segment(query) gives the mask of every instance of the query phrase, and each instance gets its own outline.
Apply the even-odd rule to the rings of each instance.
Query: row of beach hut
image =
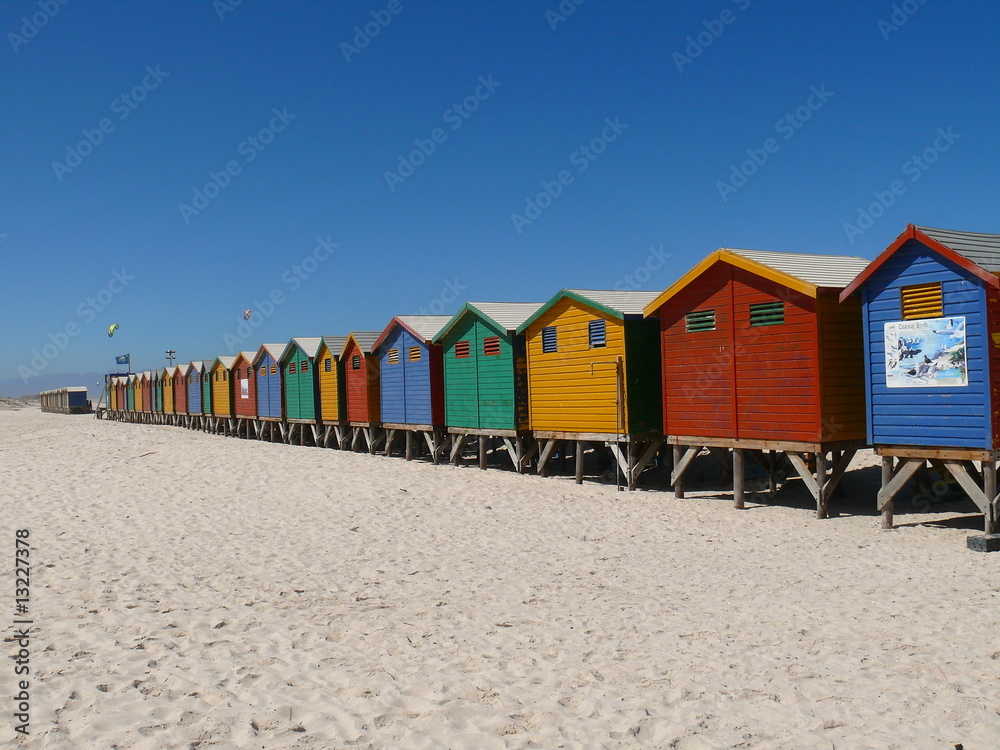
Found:
[[[857,257],[719,249],[662,292],[562,290],[545,303],[466,303],[454,316],[396,315],[383,330],[305,338],[153,371],[109,378],[109,419],[179,425],[241,437],[454,461],[475,450],[484,469],[490,456],[506,454],[515,470],[547,472],[554,458],[573,458],[579,483],[587,453],[605,453],[629,489],[652,462],[669,462],[674,493],[683,498],[684,476],[696,456],[710,451],[731,466],[735,504],[742,508],[747,457],[763,468],[771,492],[791,470],[813,494],[820,518],[856,450],[871,445],[882,457],[883,484],[877,501],[886,526],[892,526],[892,498],[928,461],[951,474],[983,512],[988,532],[997,529],[997,470],[1000,412],[991,402],[1000,392],[1000,236],[909,226],[874,262]]]

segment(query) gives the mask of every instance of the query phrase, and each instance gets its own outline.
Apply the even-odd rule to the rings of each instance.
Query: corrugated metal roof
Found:
[[[381,335],[380,331],[352,331],[350,334],[355,340],[363,353],[368,354],[372,353],[374,345]],[[344,338],[344,345],[346,345],[346,338]],[[340,350],[343,351],[343,344]]]
[[[659,293],[655,291],[628,291],[606,290],[581,290],[571,289],[567,291],[590,300],[627,316],[637,315],[642,317],[644,307],[655,299]]]
[[[448,322],[452,316],[440,315],[401,315],[396,318],[403,323],[413,331],[423,338],[425,343],[429,343]]]
[[[221,363],[225,369],[230,370],[235,362],[236,356],[222,355],[218,357],[216,361]],[[213,366],[214,368],[214,361]]]
[[[991,273],[1000,273],[1000,235],[996,234],[975,233],[919,226],[915,226],[915,229],[948,248],[965,257]]]
[[[292,341],[304,351],[310,358],[314,358],[318,352],[322,341],[322,337],[293,337]]]
[[[734,253],[754,262],[767,266],[787,275],[794,277],[818,287],[837,288],[844,288],[860,273],[866,268],[870,261],[866,259],[854,256],[808,254],[723,248],[723,252]]]
[[[321,339],[326,345],[328,349],[334,357],[339,356],[342,351],[347,340],[347,336],[325,336]]]
[[[485,302],[471,302],[467,305],[475,308],[507,331],[514,331],[541,307],[543,303],[507,303]]]

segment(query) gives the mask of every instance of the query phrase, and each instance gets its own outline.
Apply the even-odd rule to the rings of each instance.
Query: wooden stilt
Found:
[[[484,435],[480,435],[478,441],[478,448],[479,468],[484,471],[487,470],[487,437]]]
[[[412,461],[414,457],[414,446],[413,433],[408,430],[405,434],[405,460]]]
[[[826,484],[827,478],[827,461],[826,452],[821,449],[815,454],[816,470],[816,483],[818,490],[816,498],[817,502],[817,518],[825,520],[828,516],[828,512],[829,489]]]
[[[734,507],[738,509],[745,509],[744,487],[745,483],[744,458],[744,450],[735,447],[732,451],[732,464],[734,495]]]
[[[984,486],[985,504],[984,512],[985,518],[985,534],[992,534],[997,533],[997,463],[993,460],[987,460],[982,462],[982,470]]]
[[[582,441],[575,441],[575,481],[578,485],[583,483],[584,461],[584,446],[586,444]]]

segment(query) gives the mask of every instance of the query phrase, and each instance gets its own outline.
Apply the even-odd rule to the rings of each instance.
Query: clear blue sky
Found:
[[[463,300],[542,301],[563,287],[661,289],[719,246],[874,256],[911,222],[974,231],[1000,231],[996,188],[1000,9],[993,3],[898,2],[916,13],[892,27],[893,3],[856,0],[822,3],[715,0],[711,2],[584,2],[560,19],[573,2],[244,2],[224,12],[233,0],[156,3],[33,1],[0,5],[0,164],[0,252],[3,256],[0,382],[17,379],[7,390],[28,393],[17,373],[68,326],[74,333],[45,365],[44,374],[113,370],[115,354],[133,353],[133,369],[159,368],[169,347],[184,361],[229,353],[244,312],[278,289],[285,299],[241,345],[383,327],[394,313],[453,312]],[[897,196],[864,233],[849,237],[845,225],[897,180]],[[197,215],[181,207],[231,162],[235,172]],[[327,260],[307,264],[295,290],[295,268],[314,253],[318,236],[339,244]],[[752,154],[767,161],[733,191],[721,186]],[[564,173],[565,181],[539,213],[527,213],[525,203]],[[380,30],[362,49],[346,49],[366,21]],[[435,152],[399,172],[418,139]],[[101,312],[88,312],[89,300],[111,302]],[[130,279],[124,288],[107,282],[123,271]],[[929,149],[933,165],[909,161]],[[122,326],[112,341],[105,332],[111,322]],[[469,98],[476,111],[451,109]]]

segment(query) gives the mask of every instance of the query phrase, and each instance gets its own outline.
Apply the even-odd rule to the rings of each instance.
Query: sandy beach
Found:
[[[873,468],[847,474],[841,516],[819,522],[805,501],[736,510],[716,492],[694,491],[683,501],[660,491],[619,492],[612,486],[371,456],[218,437],[173,427],[129,425],[25,410],[0,410],[0,537],[13,557],[15,528],[31,533],[31,737],[19,743],[12,719],[13,663],[2,661],[0,746],[43,748],[648,748],[779,748],[994,749],[1000,745],[1000,556],[967,551],[965,537],[981,528],[981,516],[955,521],[955,513],[897,514],[898,530],[881,531],[874,508],[850,497],[878,479]],[[9,565],[0,622],[9,635],[13,618],[13,573]]]

